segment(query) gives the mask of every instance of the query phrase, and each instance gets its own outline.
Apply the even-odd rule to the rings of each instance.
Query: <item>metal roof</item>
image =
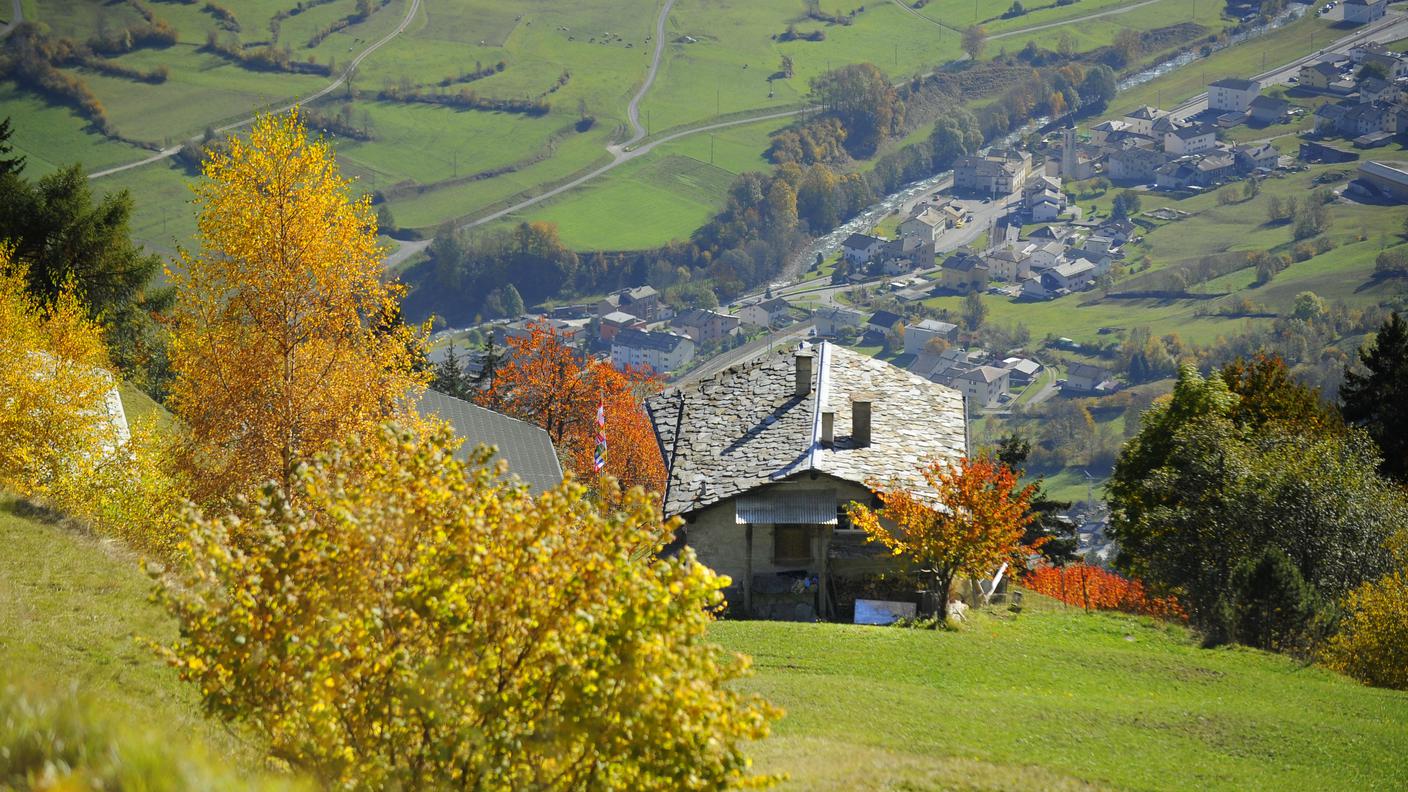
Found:
[[[749,492],[739,495],[735,500],[736,523],[740,525],[747,524],[786,524],[837,525],[837,498],[835,489],[818,489],[814,490],[791,490],[772,492],[766,490]]]
[[[535,494],[555,487],[563,480],[562,469],[548,433],[539,427],[433,390],[427,390],[416,404],[416,409],[422,416],[439,418],[447,422],[464,442],[454,455],[465,460],[470,450],[481,444],[496,448],[495,458],[506,460],[510,473],[526,483]]]

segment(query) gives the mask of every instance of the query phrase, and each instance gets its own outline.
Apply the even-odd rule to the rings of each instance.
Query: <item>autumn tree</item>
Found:
[[[268,479],[289,487],[299,464],[332,442],[377,426],[385,417],[405,411],[407,395],[422,387],[426,374],[415,371],[423,331],[398,323],[400,286],[384,282],[370,197],[351,198],[326,142],[309,140],[297,111],[283,116],[260,116],[246,140],[232,137],[226,150],[214,152],[204,166],[205,181],[195,186],[200,252],[182,252],[182,267],[169,273],[181,295],[173,312],[171,360],[175,375],[170,402],[190,434],[183,455],[199,501],[242,494]]]
[[[594,481],[593,457],[596,445],[596,415],[599,406],[605,406],[608,452],[605,472],[629,486],[640,486],[651,492],[663,492],[666,472],[654,434],[642,406],[643,399],[660,388],[659,380],[647,370],[636,369],[618,370],[606,362],[588,358],[551,325],[539,322],[530,324],[528,336],[508,339],[509,361],[497,368],[492,386],[478,396],[479,403],[544,428],[569,468],[585,480]]]
[[[904,118],[904,104],[894,86],[879,68],[869,62],[849,65],[822,74],[811,81],[812,94],[825,110],[839,118],[844,126],[846,147],[855,156],[870,156],[884,140],[900,131]]]
[[[1351,593],[1343,603],[1344,616],[1339,625],[1339,631],[1328,643],[1322,657],[1330,667],[1372,685],[1408,691],[1408,533],[1401,533],[1390,543],[1398,561],[1398,569],[1376,580],[1367,582]]]
[[[448,429],[417,436],[389,426],[320,455],[295,473],[289,495],[272,486],[234,513],[192,518],[188,562],[159,586],[158,597],[181,623],[180,637],[163,651],[184,679],[198,685],[207,711],[249,726],[269,741],[272,754],[337,789],[720,790],[758,781],[742,751],[744,742],[764,737],[776,710],[727,684],[746,672],[747,660],[709,644],[707,632],[727,581],[696,561],[690,549],[669,558],[657,553],[675,527],[639,488],[622,495],[620,511],[600,512],[583,485],[571,480],[535,498],[520,484],[506,482],[481,454],[464,463],[453,457]]]
[[[13,261],[10,248],[0,243],[0,439],[0,487],[34,499],[49,496],[74,464],[110,453],[120,441],[116,424],[108,418],[107,395],[115,386],[99,326],[87,317],[87,311],[71,285],[61,288],[54,299],[44,302],[27,291],[25,267]]]
[[[852,523],[866,531],[869,540],[881,543],[896,556],[904,556],[930,576],[934,590],[940,595],[940,619],[946,619],[948,594],[955,578],[960,574],[976,577],[990,577],[1003,562],[1020,563],[1027,549],[1021,544],[1025,528],[1034,518],[1028,509],[1036,486],[1019,487],[1016,475],[1004,465],[988,458],[962,459],[952,465],[935,460],[921,470],[928,492],[878,483],[871,484],[882,504],[877,510],[856,501],[847,506]]]
[[[966,28],[963,32],[961,47],[970,59],[975,61],[980,59],[986,48],[987,42],[987,31],[982,25],[977,25]]]

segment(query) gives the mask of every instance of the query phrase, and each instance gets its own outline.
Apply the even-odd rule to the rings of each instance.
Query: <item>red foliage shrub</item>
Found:
[[[1061,568],[1042,566],[1028,572],[1023,579],[1023,585],[1036,592],[1088,610],[1113,610],[1170,620],[1187,621],[1187,615],[1174,597],[1151,597],[1140,581],[1128,579],[1098,567],[1086,564],[1073,564]]]

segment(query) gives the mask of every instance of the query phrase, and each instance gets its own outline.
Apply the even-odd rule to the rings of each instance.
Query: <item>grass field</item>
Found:
[[[760,771],[788,773],[783,789],[845,790],[1032,789],[1264,789],[1393,788],[1405,780],[1401,757],[1408,748],[1408,694],[1370,689],[1288,659],[1243,649],[1202,650],[1179,628],[1131,617],[1081,614],[1030,594],[1021,615],[979,613],[959,632],[767,622],[720,622],[711,635],[726,648],[753,656],[756,674],[741,684],[787,710],[768,740],[748,747]],[[175,625],[146,599],[149,582],[122,549],[34,516],[5,501],[0,510],[0,649],[0,671],[6,678],[75,687],[138,729],[151,728],[179,745],[198,740],[240,766],[258,766],[258,745],[201,717],[193,693],[137,639],[171,639]]]
[[[1406,779],[1400,755],[1408,748],[1408,695],[1368,689],[1287,659],[1241,649],[1201,650],[1179,629],[1136,618],[1031,608],[1013,619],[982,615],[958,633],[826,625],[721,622],[713,633],[727,647],[753,655],[759,674],[745,685],[788,710],[773,738],[757,747],[760,770],[790,773],[789,789],[1267,789],[1394,788]]]

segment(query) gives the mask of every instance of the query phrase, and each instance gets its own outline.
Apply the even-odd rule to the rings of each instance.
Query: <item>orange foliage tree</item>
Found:
[[[953,465],[935,460],[920,471],[933,495],[893,486],[887,488],[871,483],[882,505],[878,510],[853,501],[847,509],[854,524],[866,531],[870,540],[882,543],[896,556],[905,556],[931,576],[940,600],[940,618],[947,618],[948,592],[958,574],[980,577],[991,576],[1003,562],[1021,564],[1028,549],[1022,543],[1025,526],[1034,519],[1028,506],[1037,486],[1018,487],[1017,475],[1005,465],[987,458],[966,458]]]
[[[1028,572],[1023,578],[1023,585],[1036,592],[1088,610],[1114,610],[1172,620],[1187,621],[1187,616],[1175,597],[1154,597],[1149,594],[1141,581],[1128,579],[1102,568],[1087,564],[1073,564],[1062,567],[1042,566]]]
[[[596,442],[596,415],[599,404],[605,406],[608,452],[605,473],[618,479],[624,487],[639,486],[650,492],[663,492],[666,474],[659,448],[641,402],[644,397],[661,389],[661,381],[646,369],[618,370],[607,362],[591,359],[571,346],[560,332],[543,322],[530,323],[528,336],[508,339],[510,362],[496,370],[491,385],[479,398],[480,403],[546,429],[559,452],[565,456],[567,467],[586,482],[594,480],[593,458]]]

